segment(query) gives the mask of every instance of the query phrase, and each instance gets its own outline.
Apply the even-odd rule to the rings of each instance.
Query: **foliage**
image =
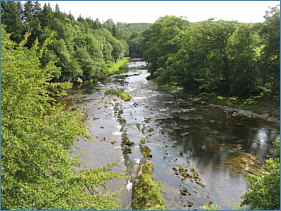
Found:
[[[248,191],[242,195],[243,200],[242,205],[249,205],[250,209],[265,210],[280,210],[280,153],[280,139],[274,143],[278,157],[276,158],[269,158],[263,168],[258,175],[247,175],[246,181],[250,183],[250,187]]]
[[[145,30],[142,34],[144,38],[144,51],[143,55],[145,59],[149,65],[149,69],[152,78],[155,78],[162,73],[155,73],[159,68],[163,68],[167,59],[179,50],[182,44],[178,42],[180,41],[178,37],[181,33],[181,31],[187,28],[189,24],[189,22],[180,18],[173,16],[166,16],[160,18],[152,25],[150,29]]]
[[[29,50],[24,46],[27,42],[30,33],[26,34],[25,39],[17,45],[9,39],[10,36],[1,25],[1,126],[1,209],[38,210],[42,209],[61,210],[73,209],[77,210],[112,209],[120,209],[121,205],[115,204],[117,193],[109,192],[106,183],[114,178],[120,178],[121,174],[112,172],[111,168],[114,164],[95,169],[83,168],[85,164],[79,159],[79,155],[74,155],[72,151],[73,143],[82,137],[87,140],[91,137],[86,133],[87,127],[81,119],[82,115],[79,111],[64,110],[62,105],[54,103],[54,99],[49,96],[56,94],[55,90],[69,87],[70,83],[50,83],[52,72],[57,70],[55,65],[51,62],[42,68],[39,60],[42,56],[44,49],[51,42],[49,37],[40,48],[37,40]],[[99,193],[103,188],[107,190],[105,194]]]
[[[24,46],[30,48],[38,37],[40,47],[46,38],[53,34],[52,38],[53,42],[44,49],[43,55],[40,59],[42,69],[51,61],[55,61],[58,68],[53,74],[53,82],[60,81],[69,81],[76,82],[79,76],[84,81],[98,78],[108,72],[108,68],[121,59],[127,54],[129,48],[127,42],[122,37],[112,20],[105,23],[114,24],[110,27],[104,23],[104,27],[98,19],[94,21],[89,18],[84,19],[80,16],[76,21],[71,14],[67,15],[61,12],[57,4],[55,11],[53,11],[50,5],[44,4],[42,8],[39,2],[28,1],[23,5],[19,2],[6,1],[8,2],[1,2],[1,10],[3,14],[1,20],[4,25],[5,23],[7,32],[11,34],[11,39],[18,43],[22,40],[24,34],[29,30],[32,32]]]
[[[183,155],[184,151],[181,147],[180,150],[180,155]]]
[[[134,57],[142,57],[144,49],[143,48],[143,43],[144,39],[142,35],[141,34],[143,31],[150,28],[152,24],[150,23],[121,23],[119,22],[116,24],[118,29],[122,35],[123,39],[125,39],[127,42],[129,46],[129,54],[127,54],[127,56]]]
[[[261,64],[264,72],[263,77],[263,82],[266,87],[272,89],[272,93],[279,95],[280,91],[280,5],[275,6],[277,7],[270,8],[270,11],[266,11],[265,17],[265,21],[261,28],[259,32],[260,36],[263,38],[263,42],[264,46],[261,52],[262,59]]]
[[[222,20],[216,21],[213,19],[197,23],[192,23],[173,16],[167,16],[159,18],[150,28],[142,32],[143,40],[144,58],[148,64],[148,68],[152,78],[156,79],[158,85],[167,85],[174,84],[194,93],[206,92],[219,94],[223,96],[238,97],[241,99],[252,97],[261,86],[271,90],[271,94],[279,97],[280,75],[280,11],[276,6],[266,13],[265,22],[256,24],[248,23],[239,23],[236,21],[226,21]],[[139,35],[135,34],[135,38]]]
[[[216,205],[208,204],[210,205],[205,204],[202,206],[200,206],[200,209],[205,210],[220,210],[221,208],[219,205],[215,204]]]

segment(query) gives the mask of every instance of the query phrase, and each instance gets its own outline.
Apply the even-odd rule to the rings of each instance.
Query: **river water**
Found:
[[[96,168],[118,160],[118,164],[113,170],[120,171],[126,171],[127,178],[114,180],[109,185],[111,190],[116,191],[124,188],[119,198],[121,203],[130,208],[132,190],[126,184],[133,182],[139,163],[145,161],[140,151],[140,139],[145,138],[147,146],[152,150],[152,156],[150,160],[154,165],[153,179],[161,181],[165,191],[162,195],[167,209],[173,210],[198,209],[204,203],[216,203],[224,209],[231,209],[231,200],[240,201],[239,195],[245,192],[248,188],[245,178],[249,172],[255,173],[267,158],[274,155],[273,141],[280,138],[280,130],[278,124],[269,123],[261,119],[234,115],[201,101],[182,99],[171,94],[150,88],[152,82],[145,80],[149,74],[145,66],[145,62],[138,59],[132,59],[125,67],[123,73],[116,74],[109,77],[107,81],[95,83],[88,83],[74,87],[63,101],[68,106],[76,106],[89,115],[86,121],[90,123],[89,132],[95,140],[86,142],[82,140],[74,144],[87,153],[82,155],[82,160],[89,164],[89,167]],[[112,95],[105,95],[105,90],[110,89],[123,89],[132,96],[132,100],[125,102],[119,97]],[[121,145],[122,136],[126,136],[136,144],[130,147],[132,153],[124,154]],[[195,169],[198,175],[197,181],[192,178],[183,178],[178,170],[180,165],[190,173]],[[126,119],[125,123],[119,121]]]

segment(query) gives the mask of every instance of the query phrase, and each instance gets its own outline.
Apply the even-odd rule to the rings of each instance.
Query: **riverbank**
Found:
[[[165,91],[178,96],[181,98],[187,99],[193,101],[201,101],[201,103],[208,104],[211,106],[220,108],[234,116],[242,115],[248,117],[253,118],[257,117],[273,123],[280,124],[280,105],[276,100],[272,100],[269,96],[261,98],[253,99],[248,99],[243,102],[239,102],[236,98],[217,96],[213,93],[212,94],[202,93],[197,96],[195,96],[189,93],[185,93],[183,88],[175,86],[168,85],[159,87],[155,80],[149,80],[148,85],[147,83],[146,88],[150,88],[156,90]]]

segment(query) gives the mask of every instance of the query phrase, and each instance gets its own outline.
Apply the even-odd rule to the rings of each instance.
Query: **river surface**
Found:
[[[149,74],[145,66],[145,62],[138,59],[132,59],[125,67],[123,73],[112,75],[105,82],[89,83],[74,87],[63,101],[68,106],[80,107],[84,113],[89,113],[86,122],[90,122],[89,131],[95,141],[80,141],[74,144],[87,153],[82,155],[82,160],[89,164],[89,167],[96,168],[118,160],[118,164],[113,170],[120,171],[127,171],[128,178],[114,180],[109,185],[111,190],[116,191],[124,188],[119,198],[119,202],[130,208],[132,191],[127,184],[133,182],[139,163],[145,161],[140,151],[140,139],[145,138],[146,144],[152,151],[152,156],[150,160],[154,165],[153,179],[161,181],[165,191],[162,195],[167,209],[172,210],[197,209],[204,203],[217,203],[223,209],[231,209],[231,200],[240,201],[239,195],[245,192],[248,188],[245,178],[249,172],[255,172],[267,158],[274,155],[273,141],[280,138],[280,132],[279,125],[267,122],[261,119],[234,115],[201,101],[183,99],[168,93],[150,88],[152,82],[145,80]],[[123,89],[132,96],[131,100],[126,102],[114,95],[105,95],[105,90],[110,89]],[[131,153],[123,153],[124,147],[121,147],[122,136],[126,136],[136,144],[130,147]],[[180,165],[190,173],[195,169],[199,176],[196,181],[192,178],[183,178],[179,172]],[[188,192],[182,192],[185,187]],[[120,121],[125,119],[125,123]]]

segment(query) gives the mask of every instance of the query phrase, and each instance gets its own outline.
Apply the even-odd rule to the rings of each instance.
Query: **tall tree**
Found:
[[[179,50],[178,46],[176,44],[176,37],[182,30],[188,28],[189,22],[181,19],[174,16],[166,16],[158,19],[151,27],[151,28],[143,32],[142,34],[144,38],[144,57],[149,64],[149,70],[153,79],[155,77],[154,73],[160,68],[163,68],[164,65],[169,56],[175,53]]]
[[[48,26],[52,26],[51,25],[53,21],[53,17],[54,15],[50,6],[51,5],[46,5],[46,2],[43,7],[43,9],[41,13],[40,14],[39,18],[41,23],[41,27],[44,28]]]
[[[18,43],[22,40],[24,33],[24,26],[22,22],[23,15],[22,17],[23,10],[18,10],[22,8],[20,3],[17,3],[13,1],[1,1],[1,22],[6,25],[6,29],[8,33],[11,33],[11,39],[17,42]]]
[[[259,36],[253,29],[253,24],[239,24],[237,29],[234,33],[230,40],[228,52],[230,59],[230,72],[229,77],[230,95],[235,95],[241,97],[250,97],[251,93],[258,85],[260,78],[259,69],[259,65],[261,46],[261,40]]]
[[[262,69],[265,71],[263,75],[265,80],[264,81],[265,85],[272,89],[273,94],[280,94],[280,10],[278,5],[277,7],[273,7],[270,11],[267,11],[264,17],[265,21],[261,28],[260,34],[264,41],[264,48],[262,52],[263,58],[263,65]]]

